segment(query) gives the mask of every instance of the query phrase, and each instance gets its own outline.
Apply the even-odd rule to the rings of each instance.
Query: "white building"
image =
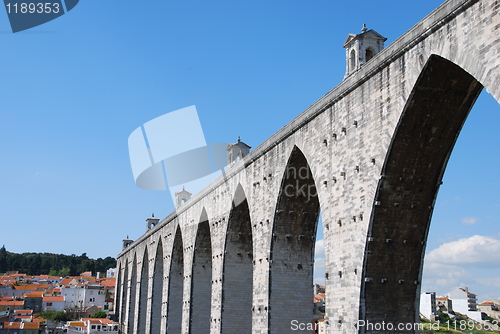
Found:
[[[65,300],[63,296],[44,296],[42,299],[42,310],[45,311],[49,310],[56,311],[64,311],[65,307]]]
[[[100,319],[86,318],[82,318],[81,321],[71,321],[66,323],[65,328],[67,331],[67,333],[82,334],[101,333],[114,334],[118,334],[118,330],[119,324],[108,319]]]
[[[109,268],[106,273],[106,277],[109,278],[116,278],[117,273],[117,269],[115,268]]]
[[[71,285],[65,286],[61,288],[61,294],[65,299],[65,309],[69,311],[70,310],[78,310],[83,311],[84,309],[93,305],[104,308],[105,304],[105,293],[104,286],[98,285],[88,285],[78,284],[76,285]]]
[[[424,316],[426,318],[430,320],[434,320],[437,313],[436,308],[436,296],[435,292],[425,292],[427,293],[422,293],[420,297],[420,314]]]
[[[477,310],[477,295],[469,291],[467,287],[463,288],[457,288],[452,291],[448,294],[448,298],[452,300],[453,306],[454,311],[467,316],[472,319],[477,321],[481,321],[481,312]]]

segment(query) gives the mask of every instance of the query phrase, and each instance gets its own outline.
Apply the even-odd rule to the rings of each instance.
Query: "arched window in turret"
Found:
[[[374,54],[373,50],[370,46],[368,49],[367,47],[365,54],[365,59],[367,63],[372,57],[373,59]]]
[[[354,49],[352,49],[350,55],[350,71],[354,71],[356,68],[356,53]]]

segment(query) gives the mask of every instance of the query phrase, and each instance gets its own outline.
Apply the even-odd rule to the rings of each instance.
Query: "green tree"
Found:
[[[48,310],[50,311],[45,311],[41,313],[40,312],[40,317],[44,318],[44,319],[53,321],[58,322],[64,322],[72,320],[70,316],[64,311],[52,311]]]
[[[0,247],[0,273],[5,273],[7,270],[8,272],[7,261],[7,252],[4,245],[1,249]]]
[[[66,277],[70,276],[70,269],[69,267],[65,267],[63,268],[59,271],[59,275],[58,276],[62,277]]]
[[[100,311],[96,312],[93,316],[92,314],[91,318],[106,318],[107,316],[106,312],[102,311]]]

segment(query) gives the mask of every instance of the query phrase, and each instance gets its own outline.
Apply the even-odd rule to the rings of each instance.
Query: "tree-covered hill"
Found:
[[[105,274],[107,269],[116,267],[116,259],[111,257],[93,259],[89,259],[85,253],[79,256],[74,254],[69,255],[46,253],[24,253],[20,254],[8,252],[4,245],[0,250],[0,274],[9,271],[17,271],[24,274],[31,275],[38,275],[45,274],[57,276],[76,276],[85,271],[92,271],[94,276],[97,272]]]

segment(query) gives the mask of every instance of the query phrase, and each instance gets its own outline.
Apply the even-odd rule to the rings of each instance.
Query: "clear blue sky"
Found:
[[[127,236],[136,239],[145,232],[145,219],[152,214],[163,219],[174,209],[168,192],[142,190],[135,186],[128,157],[127,138],[134,129],[157,116],[195,104],[208,142],[234,142],[238,136],[255,148],[341,81],[345,71],[345,53],[342,45],[348,33],[359,33],[363,23],[388,38],[387,46],[440,4],[441,0],[357,2],[313,0],[149,1],[83,0],[69,13],[51,22],[24,32],[12,34],[5,11],[0,11],[0,61],[2,68],[0,79],[0,217],[2,224],[0,243],[13,252],[87,253],[91,257],[117,256],[121,249],[121,240]],[[499,105],[485,91],[474,108],[453,153],[438,199],[430,233],[427,252],[432,255],[426,263],[424,289],[444,294],[454,286],[464,284],[481,297],[500,297],[500,254],[500,228],[500,167],[497,150],[500,145],[496,127],[500,120]],[[447,257],[451,254],[472,254],[470,259]]]

